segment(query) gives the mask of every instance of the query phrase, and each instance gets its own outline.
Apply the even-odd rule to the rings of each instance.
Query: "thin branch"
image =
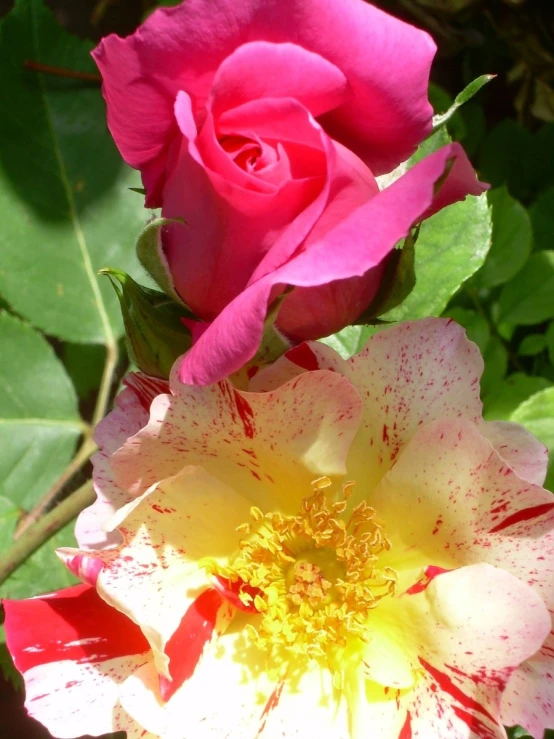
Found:
[[[92,436],[91,428],[89,428],[77,453],[61,475],[31,511],[20,520],[15,532],[14,537],[17,541],[30,527],[35,525],[41,517],[56,501],[62,493],[64,488],[85,465],[97,448]],[[119,353],[116,341],[106,345],[106,359],[102,378],[94,410],[92,422],[92,429],[104,417],[110,397],[115,372],[117,368]]]
[[[102,78],[100,74],[82,72],[74,70],[45,64],[31,60],[26,60],[23,64],[24,68],[35,72],[39,72],[54,76],[55,76],[102,84]]]
[[[84,439],[77,453],[67,466],[62,474],[33,508],[20,521],[14,533],[14,538],[19,539],[24,532],[38,521],[41,517],[57,500],[60,496],[64,487],[82,468],[89,460],[92,454],[96,451],[97,447],[92,438],[89,430]]]
[[[106,413],[107,407],[110,399],[113,381],[119,359],[119,351],[116,339],[106,343],[106,361],[92,419],[92,427],[95,428],[98,423],[102,420]]]
[[[80,513],[83,509],[94,502],[95,497],[91,481],[89,480],[53,509],[46,514],[23,534],[4,554],[0,555],[0,585],[42,545]]]

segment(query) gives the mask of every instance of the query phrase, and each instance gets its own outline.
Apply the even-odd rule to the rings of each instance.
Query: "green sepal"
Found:
[[[475,79],[468,85],[457,95],[449,109],[445,113],[433,116],[433,132],[446,124],[463,104],[467,102],[486,84],[496,77],[496,75],[490,74],[485,74]]]
[[[353,324],[365,324],[378,325],[385,322],[378,318],[401,304],[412,291],[416,284],[415,265],[415,245],[419,232],[419,225],[409,234],[401,248],[395,248],[389,256],[385,270],[378,290],[372,302]]]
[[[144,372],[150,376],[167,379],[173,364],[177,358],[190,348],[192,342],[190,333],[182,321],[183,318],[194,318],[193,314],[163,293],[139,285],[126,273],[117,269],[105,268],[100,273],[108,276],[117,294],[120,304],[125,327],[127,347],[130,359]]]
[[[169,296],[176,302],[186,308],[185,304],[175,289],[168,263],[162,248],[161,239],[161,230],[172,224],[186,225],[185,221],[181,219],[154,218],[145,226],[139,235],[136,245],[137,256],[144,268],[164,293]]]

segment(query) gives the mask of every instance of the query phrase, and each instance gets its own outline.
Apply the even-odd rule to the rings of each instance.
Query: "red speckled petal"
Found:
[[[226,381],[207,387],[194,387],[181,384],[174,375],[172,382],[173,395],[160,396],[153,402],[149,425],[127,442],[111,459],[120,486],[139,494],[156,482],[176,474],[186,465],[199,465],[265,510],[277,508],[296,515],[301,501],[311,490],[311,481],[323,475],[338,477],[345,474],[345,461],[360,420],[361,404],[359,395],[346,378],[327,372],[318,372],[300,377],[272,393],[256,394],[239,391]]]
[[[61,591],[22,601],[5,601],[7,643],[16,665],[24,676],[26,688],[26,708],[30,715],[45,725],[54,736],[64,738],[80,736],[85,728],[92,736],[123,729],[128,731],[128,737],[141,737],[143,728],[135,725],[120,707],[118,701],[122,683],[134,672],[151,659],[148,644],[140,630],[124,616],[108,606],[93,589],[84,584]]]
[[[174,691],[191,673],[204,647],[214,635],[224,630],[234,611],[219,595],[209,596],[210,577],[197,561],[205,558],[225,564],[238,545],[237,527],[250,519],[251,502],[200,468],[187,467],[178,475],[162,482],[154,489],[119,511],[111,523],[123,536],[123,544],[116,549],[86,554],[77,550],[63,549],[58,552],[72,571],[81,576],[87,570],[94,570],[91,562],[100,567],[95,580],[97,589],[104,599],[139,625],[151,645],[158,670],[165,680],[161,690],[166,695]],[[179,644],[187,644],[187,649],[180,649]]]
[[[384,600],[373,615],[377,643],[383,635],[400,643],[405,656],[411,657],[414,671],[413,689],[401,691],[371,684],[355,703],[353,739],[363,739],[370,724],[374,739],[426,739],[433,737],[460,739],[501,739],[505,736],[500,719],[500,701],[503,688],[512,671],[540,645],[550,627],[549,614],[540,597],[527,585],[508,573],[486,564],[480,564],[444,574],[433,579],[426,589],[415,594]],[[381,656],[371,640],[368,646],[366,674],[372,676],[372,657]]]
[[[554,632],[551,632],[541,649],[536,654],[517,669],[510,679],[507,687],[502,697],[502,721],[506,726],[522,725],[532,737],[542,738],[546,729],[554,727]]]
[[[363,422],[348,461],[348,474],[367,490],[371,489],[391,466],[400,451],[422,424],[444,417],[465,418],[478,422],[482,414],[482,406],[479,396],[479,379],[483,369],[483,360],[475,344],[467,340],[464,329],[451,320],[430,318],[390,327],[372,337],[360,354],[346,361],[326,345],[315,343],[303,344],[289,352],[272,366],[259,372],[252,381],[252,387],[261,390],[272,388],[284,380],[314,368],[329,369],[345,376],[361,394],[364,406]]]
[[[417,433],[371,497],[371,502],[386,521],[393,545],[390,564],[403,559],[402,551],[410,553],[403,565],[421,569],[425,562],[448,568],[484,561],[503,568],[530,585],[540,594],[549,608],[554,612],[554,500],[551,493],[519,478],[470,422],[448,420],[427,425]],[[550,720],[553,706],[540,698],[541,691],[548,692],[547,683],[541,683],[542,676],[554,674],[554,651],[545,646],[540,654],[518,671],[506,711],[514,723],[526,723],[535,727]],[[528,695],[532,692],[540,696],[531,711]],[[523,611],[522,622],[528,616]]]
[[[482,374],[483,362],[474,344],[468,340],[463,329],[448,319],[429,318],[388,329],[371,338],[361,353],[345,361],[332,348],[320,343],[306,342],[290,350],[273,364],[256,373],[250,383],[250,389],[257,392],[270,391],[309,370],[328,369],[344,375],[358,388],[364,398],[366,427],[372,430],[372,438],[378,437],[378,430],[386,425],[387,446],[393,445],[391,451],[382,452],[383,461],[406,443],[419,425],[442,417],[463,417],[478,423],[481,432],[521,478],[538,485],[544,482],[548,461],[547,448],[518,424],[507,422],[484,422],[481,418],[482,407],[479,398],[478,380]],[[402,428],[396,418],[386,419],[399,406],[390,403],[391,395],[385,380],[396,369],[398,373],[394,386],[395,398],[404,396],[409,400],[404,404],[400,399]],[[365,371],[377,378],[376,392],[368,389],[369,382]],[[413,339],[411,350],[407,354],[398,338]],[[427,349],[426,362],[422,361],[419,350],[421,345]],[[377,405],[381,396],[388,402]],[[441,367],[440,376],[434,370]]]
[[[92,458],[94,470],[93,478],[97,499],[94,504],[83,511],[78,517],[75,530],[75,535],[79,546],[88,549],[96,549],[116,545],[121,539],[117,533],[106,533],[103,529],[103,525],[118,509],[134,497],[115,482],[111,466],[110,457],[128,438],[138,432],[148,421],[148,407],[144,393],[139,393],[131,383],[133,376],[129,375],[130,384],[117,396],[114,409],[97,425],[95,432],[95,439],[100,449]]]
[[[528,431],[522,426],[516,423],[499,421],[481,423],[480,431],[490,442],[506,463],[510,465],[517,475],[527,481],[537,485],[544,485],[548,464],[548,451],[545,445],[540,442]]]

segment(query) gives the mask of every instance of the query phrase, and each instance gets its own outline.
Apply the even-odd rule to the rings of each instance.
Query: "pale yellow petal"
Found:
[[[292,514],[297,512],[302,498],[309,494],[311,481],[324,475],[337,478],[344,475],[349,448],[358,428],[361,414],[361,401],[358,393],[344,377],[331,372],[315,372],[296,379],[270,394],[243,393],[225,381],[209,387],[186,386],[173,379],[174,396],[160,396],[153,402],[149,425],[132,438],[111,458],[119,485],[138,495],[153,484],[178,473],[184,465],[199,465],[255,503],[263,511],[279,509]]]

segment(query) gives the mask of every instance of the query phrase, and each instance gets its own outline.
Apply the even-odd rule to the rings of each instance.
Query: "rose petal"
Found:
[[[273,365],[264,369],[253,378],[250,386],[257,391],[272,388],[309,370],[327,369],[345,376],[360,393],[364,401],[363,421],[349,457],[349,475],[359,483],[359,493],[366,496],[391,466],[399,453],[421,425],[440,418],[467,418],[479,424],[483,408],[479,396],[479,378],[483,369],[483,360],[475,344],[467,340],[464,329],[449,319],[428,318],[388,328],[371,337],[362,352],[345,361],[332,348],[316,343],[304,344],[291,350]]]
[[[199,607],[198,600],[209,587],[209,575],[198,561],[208,559],[225,564],[238,545],[239,537],[236,527],[249,521],[252,502],[208,474],[202,468],[186,467],[176,476],[160,483],[157,488],[119,510],[110,523],[112,528],[117,526],[125,541],[118,549],[94,553],[95,561],[103,566],[97,576],[96,587],[104,600],[126,615],[141,627],[152,648],[158,671],[168,679],[178,682],[183,673],[181,660],[174,648],[168,648],[176,636],[182,622],[191,611]],[[211,608],[210,628],[205,640],[200,633],[201,649],[214,631],[223,631],[232,611],[217,595],[217,601]],[[81,552],[64,547],[59,553],[72,569],[72,557],[80,563]]]
[[[387,523],[387,533],[393,542],[393,547],[386,557],[399,563],[408,551],[414,567],[422,566],[416,559],[446,568],[482,562],[504,568],[539,590],[548,606],[554,608],[554,500],[551,493],[518,477],[471,422],[462,420],[442,420],[424,426],[415,434],[394,465],[371,496],[371,503]]]
[[[125,709],[138,722],[154,734],[169,739],[181,739],[186,736],[202,739],[224,736],[230,739],[255,739],[263,723],[264,707],[275,689],[275,683],[268,679],[265,667],[267,656],[259,649],[250,645],[239,630],[219,637],[216,644],[202,656],[193,675],[167,702],[163,702],[157,686],[158,678],[152,665],[146,665],[126,682],[121,700]]]
[[[268,192],[261,192],[257,183],[256,191],[222,178],[221,174],[205,168],[197,143],[190,98],[180,92],[176,105],[176,115],[184,135],[181,149],[176,155],[179,161],[164,191],[163,215],[168,218],[184,218],[187,225],[173,224],[163,230],[163,246],[174,278],[175,288],[191,308],[204,320],[210,319],[241,291],[261,260],[281,235],[290,248],[296,248],[319,217],[326,203],[329,185],[327,176],[326,149],[330,144],[315,121],[309,117],[307,110],[294,101],[262,100],[236,111],[237,121],[243,120],[246,113],[272,119],[274,127],[285,122],[296,133],[297,141],[319,158],[311,176],[288,180],[280,189],[271,184]],[[236,182],[250,178],[237,176]],[[229,132],[238,133],[233,125]]]
[[[80,514],[76,522],[75,535],[79,546],[84,549],[97,549],[117,545],[121,540],[117,532],[107,534],[103,529],[103,525],[113,514],[119,508],[130,500],[132,496],[115,482],[111,467],[110,455],[131,436],[138,432],[148,421],[148,405],[145,409],[144,392],[137,392],[135,387],[127,386],[116,398],[114,410],[97,425],[94,438],[101,449],[92,457],[94,470],[93,474],[94,488],[98,499]],[[161,392],[161,386],[157,383],[156,389]]]
[[[541,649],[536,654],[521,665],[513,674],[502,697],[502,721],[506,726],[522,725],[531,736],[542,738],[547,729],[554,726],[554,697],[552,689],[552,682],[554,678],[554,632],[551,632]]]
[[[216,118],[222,112],[236,107],[252,100],[285,97],[296,99],[316,117],[340,105],[346,97],[347,81],[340,69],[319,55],[292,43],[269,43],[265,41],[256,41],[239,46],[231,55],[224,60],[215,75],[210,96],[212,113]]]
[[[55,593],[20,601],[5,600],[7,643],[17,668],[23,673],[26,687],[26,708],[30,715],[44,724],[53,735],[64,739],[81,735],[84,729],[94,735],[127,729],[129,738],[141,736],[132,720],[121,709],[118,703],[122,682],[149,660],[149,647],[139,628],[100,599],[95,590],[83,584]]]
[[[374,675],[384,682],[399,675],[399,663],[375,664],[374,660],[390,659],[389,644],[397,644],[403,661],[410,658],[415,675],[414,686],[411,690],[396,691],[389,688],[382,692],[376,686],[362,693],[356,703],[353,737],[363,737],[363,727],[372,726],[372,735],[378,739],[392,737],[426,739],[430,736],[466,739],[473,735],[494,739],[505,737],[499,715],[502,690],[512,671],[539,646],[550,628],[550,617],[542,600],[529,586],[504,571],[484,563],[444,574],[434,579],[426,589],[414,595],[383,600],[374,612],[375,635],[368,643],[364,659],[366,674],[371,679]],[[387,697],[396,699],[396,710],[383,711]]]
[[[107,102],[109,127],[125,160],[142,171],[150,207],[159,205],[164,182],[166,158],[176,132],[171,112],[177,91],[184,90],[193,98],[196,113],[201,119],[215,74],[222,63],[245,42],[292,43],[322,57],[345,75],[349,86],[349,100],[326,117],[331,135],[363,158],[376,175],[392,169],[411,154],[416,145],[430,131],[432,110],[427,100],[428,71],[436,47],[428,35],[359,0],[329,0],[323,7],[318,0],[270,0],[260,5],[259,0],[246,0],[238,4],[232,0],[192,0],[175,8],[159,9],[132,35],[123,40],[112,34],[103,40],[93,54],[104,79],[103,91]]]
[[[207,388],[182,385],[174,375],[172,382],[173,396],[159,396],[152,405],[151,421],[146,428],[130,439],[112,458],[112,466],[116,469],[118,483],[138,495],[154,483],[177,474],[185,465],[198,465],[262,507],[272,505],[294,516],[298,512],[301,500],[311,492],[311,481],[321,476],[338,477],[346,474],[345,462],[350,445],[359,425],[361,402],[358,394],[346,379],[328,371],[304,376],[272,393],[255,394],[238,391],[227,380]]]
[[[364,275],[369,269],[378,265],[400,239],[406,236],[412,224],[423,215],[433,201],[433,186],[453,157],[466,157],[459,145],[450,145],[424,159],[386,189],[352,212],[348,217],[338,221],[335,227],[328,231],[325,222],[318,221],[299,253],[273,272],[257,280],[236,297],[217,317],[183,359],[180,372],[183,383],[208,384],[239,369],[254,356],[261,338],[268,301],[275,285],[316,286],[351,277]],[[467,182],[465,192],[481,192],[481,187],[474,177],[472,182]]]
[[[545,480],[548,464],[548,449],[522,426],[516,423],[500,421],[485,422],[480,425],[480,431],[491,443],[500,455],[514,470],[518,476],[527,481],[537,485],[542,486]]]

